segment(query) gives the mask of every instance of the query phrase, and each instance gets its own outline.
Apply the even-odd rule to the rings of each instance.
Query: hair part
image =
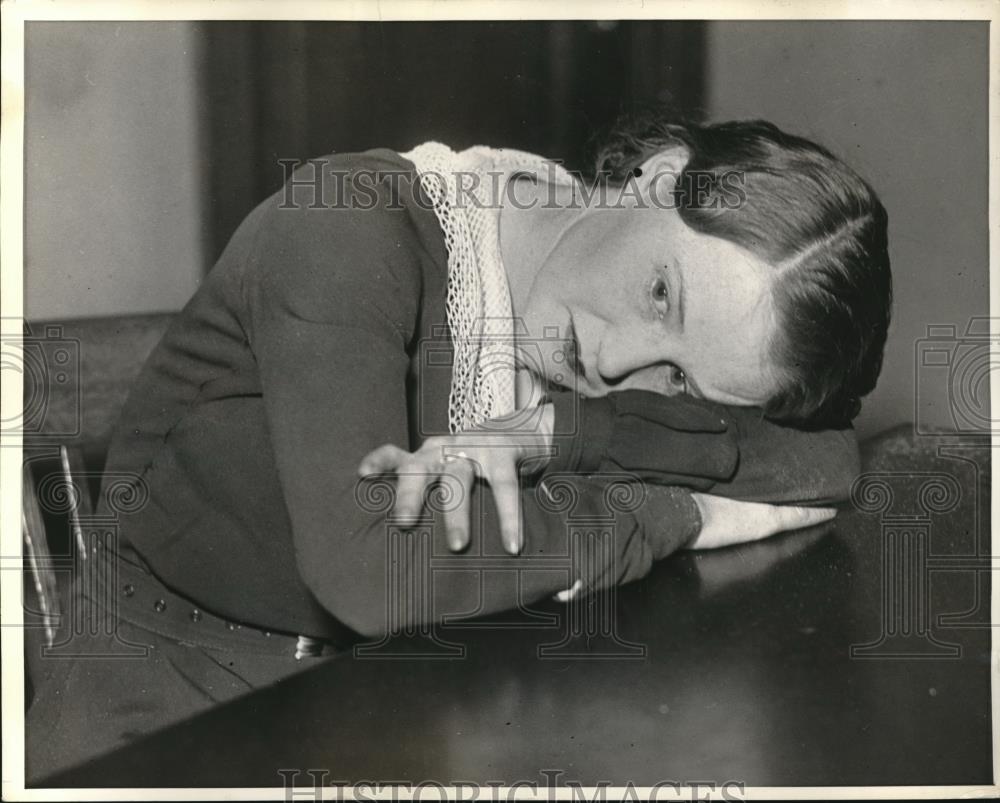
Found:
[[[598,178],[624,184],[646,160],[668,148],[683,146],[690,157],[677,179],[676,200],[681,219],[695,231],[728,240],[776,266],[771,295],[777,324],[768,347],[779,388],[763,407],[768,417],[802,426],[844,426],[860,411],[861,398],[874,389],[881,367],[891,313],[892,288],[887,235],[887,213],[871,187],[825,148],[758,120],[701,125],[648,113],[620,125],[596,156]],[[740,189],[739,203],[733,203],[734,176]]]

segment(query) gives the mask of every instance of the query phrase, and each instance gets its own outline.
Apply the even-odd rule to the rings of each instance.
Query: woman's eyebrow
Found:
[[[678,262],[675,257],[672,262],[674,268],[675,280],[677,287],[677,291],[676,295],[678,303],[677,308],[679,325],[682,332],[684,328],[685,302],[685,297],[683,276]]]

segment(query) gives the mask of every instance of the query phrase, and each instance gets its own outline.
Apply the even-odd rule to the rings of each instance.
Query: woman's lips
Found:
[[[572,318],[571,317],[568,329],[568,338],[569,342],[564,352],[567,366],[579,377],[586,379],[586,370],[580,358],[580,344]]]

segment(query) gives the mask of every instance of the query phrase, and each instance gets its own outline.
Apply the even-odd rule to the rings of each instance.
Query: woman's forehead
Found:
[[[766,280],[775,273],[775,267],[748,248],[721,237],[696,231],[680,221],[678,217],[679,226],[671,226],[668,235],[667,247],[679,252],[693,268],[718,270],[720,279],[728,273],[739,274],[757,274],[757,279]]]
[[[764,263],[741,249],[719,249],[715,261],[688,264],[684,271],[686,313],[685,318],[685,342],[691,366],[687,369],[707,397],[728,395],[731,403],[763,403],[773,394],[776,384],[770,356],[770,345],[776,323],[770,283],[774,272]]]

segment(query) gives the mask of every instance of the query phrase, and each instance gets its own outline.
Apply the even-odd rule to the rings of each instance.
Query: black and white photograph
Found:
[[[991,272],[998,249],[997,0],[837,5],[819,3],[567,2],[49,3],[13,0],[3,3],[2,258],[3,799],[698,800],[996,797],[998,652],[991,467],[999,432],[1000,312]]]

